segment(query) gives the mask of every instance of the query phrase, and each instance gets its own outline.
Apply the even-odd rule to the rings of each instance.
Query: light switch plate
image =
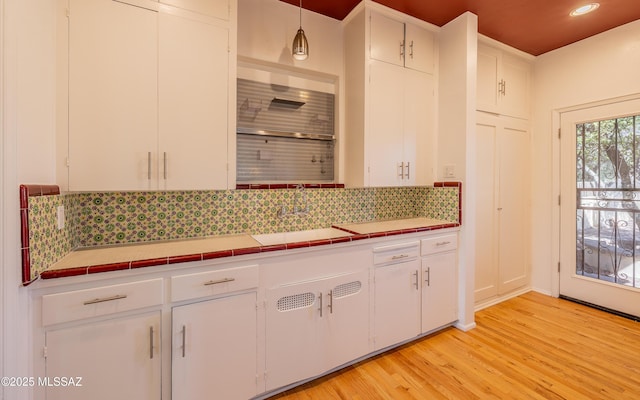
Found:
[[[445,170],[445,175],[444,173],[445,178],[455,178],[455,165],[446,165],[444,166]]]

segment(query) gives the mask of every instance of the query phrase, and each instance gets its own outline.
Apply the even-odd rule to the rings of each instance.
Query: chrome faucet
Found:
[[[296,187],[296,191],[294,195],[293,202],[293,207],[292,211],[289,211],[286,206],[287,205],[282,204],[278,207],[277,211],[277,215],[279,218],[283,218],[287,216],[304,216],[308,215],[309,211],[309,207],[307,195],[304,185],[298,184]]]

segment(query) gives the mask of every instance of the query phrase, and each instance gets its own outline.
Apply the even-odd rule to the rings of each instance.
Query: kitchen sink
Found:
[[[263,246],[289,243],[302,242],[351,236],[351,234],[342,230],[333,228],[322,228],[318,229],[299,231],[264,234],[250,235]]]

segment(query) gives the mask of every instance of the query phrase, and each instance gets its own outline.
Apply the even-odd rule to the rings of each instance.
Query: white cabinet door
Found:
[[[375,12],[370,12],[370,58],[376,60],[429,73],[434,73],[434,35],[425,29],[409,23],[405,23]]]
[[[455,252],[446,252],[432,255],[422,258],[422,326],[421,332],[425,333],[453,322],[457,320],[457,260]]]
[[[371,128],[367,135],[367,155],[369,163],[369,186],[427,185],[433,183],[433,140],[435,133],[435,105],[434,80],[432,75],[381,62],[370,61],[370,74],[369,111]]]
[[[404,136],[404,68],[382,62],[370,61],[370,100],[369,111],[371,127],[366,140],[367,154],[369,161],[369,186],[397,186],[402,184],[405,173],[405,162],[403,158]]]
[[[498,126],[495,122],[487,121],[478,121],[476,129],[477,138],[476,143],[476,167],[477,191],[475,207],[476,215],[476,233],[475,298],[476,302],[495,296],[498,292],[498,275],[499,267],[497,239],[499,234],[496,205],[499,192],[496,176],[498,164],[496,142]]]
[[[499,145],[500,163],[498,208],[500,228],[499,239],[499,263],[500,267],[499,292],[506,293],[514,289],[525,286],[529,280],[528,265],[529,253],[527,244],[529,227],[528,213],[529,156],[529,134],[527,128],[522,126],[505,124],[498,140]]]
[[[192,400],[217,398],[224,399],[247,399],[257,395],[257,330],[256,291],[172,308],[172,325],[172,400]]]
[[[325,371],[365,355],[369,352],[369,270],[344,275],[331,279],[328,283],[330,288],[328,302],[324,301],[325,307],[324,316],[328,309],[328,316],[323,320],[324,328],[323,338],[324,346],[327,350],[328,358]]]
[[[369,301],[368,288],[368,271],[362,271],[273,288],[267,291],[266,336],[266,387],[267,391],[318,375],[342,364],[364,355],[368,352]]]
[[[502,113],[506,115],[518,118],[528,119],[530,114],[530,71],[531,67],[528,63],[516,57],[507,54],[503,54],[502,63],[502,74],[504,81],[502,96]]]
[[[434,170],[435,150],[434,139],[436,135],[435,112],[436,107],[434,81],[433,75],[428,74],[405,68],[405,97],[404,101],[403,158],[405,162],[405,170],[408,174],[403,182],[404,185],[432,185],[434,181]]]
[[[327,287],[324,281],[315,281],[311,282],[289,285],[267,290],[266,335],[266,387],[267,391],[304,379],[315,376],[323,371],[325,350],[322,346],[321,318],[326,315],[323,303]]]
[[[159,110],[159,179],[164,190],[227,189],[228,94],[229,88],[229,30],[206,18],[171,14],[161,10],[159,17],[159,62],[158,66],[159,92],[158,104]]]
[[[519,118],[528,119],[530,114],[530,82],[531,68],[528,62],[520,58],[491,47],[479,45],[478,50],[477,79],[477,109],[483,111]]]
[[[527,245],[529,224],[528,214],[529,136],[527,123],[515,119],[478,113],[477,132],[477,164],[478,190],[475,209],[477,217],[476,246],[476,267],[475,300],[478,302],[502,295],[526,285],[529,280],[529,271],[528,264],[529,250]]]
[[[405,28],[403,23],[388,17],[371,11],[370,18],[371,18],[370,31],[370,58],[399,66],[404,66],[404,55],[405,51],[404,38],[405,34],[404,30]]]
[[[57,330],[50,330],[45,333],[46,349],[46,376],[51,378],[58,377],[82,377],[80,387],[66,387],[51,385],[46,387],[46,399],[51,400],[84,400],[89,399],[102,400],[121,399],[160,400],[161,394],[160,311],[148,314],[118,318],[101,322],[85,324]]]
[[[427,73],[433,73],[435,61],[434,50],[434,34],[413,24],[406,23],[405,26],[405,67]]]
[[[480,110],[495,113],[499,113],[499,91],[499,71],[501,60],[501,53],[496,49],[483,46],[478,46],[477,77],[477,109]]]
[[[157,161],[157,131],[158,121],[157,98],[157,13],[147,9],[109,0],[71,0],[69,6],[69,151],[68,155],[69,175],[69,189],[73,191],[156,189],[157,171],[152,167]]]
[[[376,350],[396,344],[416,336],[420,334],[420,285],[420,259],[414,259],[412,261],[376,267],[374,274],[374,341]]]

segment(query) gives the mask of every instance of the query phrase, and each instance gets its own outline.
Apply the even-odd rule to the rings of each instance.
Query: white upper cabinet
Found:
[[[204,15],[225,20],[229,20],[230,16],[231,4],[230,0],[160,0],[160,3],[175,6],[175,7],[191,11]]]
[[[530,82],[531,68],[529,63],[523,59],[495,48],[484,45],[478,45],[477,81],[477,110],[524,119],[528,119],[530,114]]]
[[[133,189],[148,189],[154,172],[149,168],[155,160],[156,154],[154,145],[157,135],[158,114],[157,105],[157,13],[151,10],[109,0],[71,0],[69,6],[69,138],[68,157],[70,190]]]
[[[395,19],[366,7],[349,19],[345,26],[345,77],[347,97],[345,118],[346,126],[345,142],[348,154],[345,171],[345,184],[352,186],[389,186],[428,185],[433,183],[434,142],[436,125],[436,107],[434,65],[435,56],[434,35],[426,29],[403,22],[400,13]]]
[[[131,0],[127,3],[109,0],[71,0],[69,7],[69,112],[68,155],[69,191],[139,190],[182,190],[227,189],[227,150],[231,127],[229,105],[234,95],[235,53],[231,48],[236,26],[229,22],[230,0],[202,1],[166,1],[162,3],[143,0]]]
[[[159,16],[159,94],[158,101],[159,113],[158,150],[160,178],[160,189],[173,190],[215,189],[227,187],[228,98],[225,94],[229,92],[229,29],[208,20],[161,12]]]
[[[434,73],[435,57],[435,38],[433,33],[427,30],[412,24],[405,24],[405,67],[428,73]]]
[[[413,24],[402,22],[372,11],[370,30],[370,58],[432,74],[434,70],[434,34]]]
[[[380,14],[372,12],[370,19],[371,22],[370,27],[370,58],[401,66],[404,66],[404,52],[405,42],[404,38],[405,32],[404,23],[395,20]]]

